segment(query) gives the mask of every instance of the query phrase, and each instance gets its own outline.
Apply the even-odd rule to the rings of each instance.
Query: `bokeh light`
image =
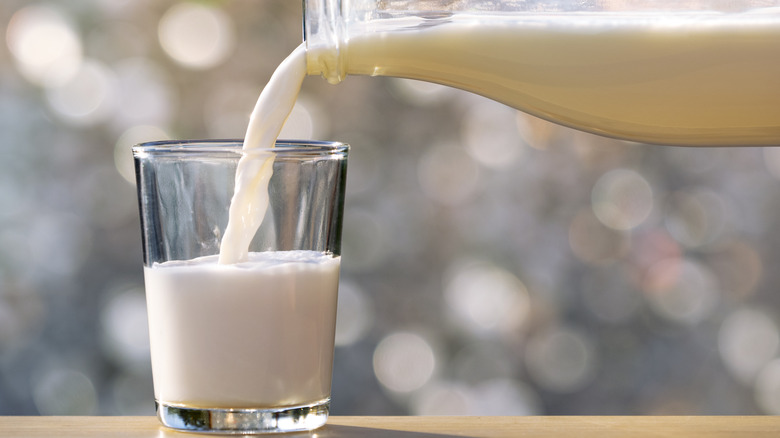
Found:
[[[453,89],[442,85],[427,82],[400,78],[392,78],[390,81],[392,91],[398,99],[417,106],[430,106],[435,105],[447,100],[453,93]]]
[[[88,125],[100,122],[109,117],[116,105],[116,80],[112,71],[98,61],[90,60],[85,60],[78,71],[70,78],[60,85],[47,91],[47,97],[49,105],[53,112],[64,121],[79,126]]]
[[[712,190],[695,190],[679,191],[672,194],[666,199],[664,220],[669,233],[679,242],[688,247],[695,248],[715,241],[724,231],[726,219],[724,202],[719,195]]]
[[[720,299],[720,291],[715,277],[709,268],[691,259],[683,258],[675,258],[662,260],[651,267],[647,273],[643,283],[645,295],[652,308],[658,315],[676,322],[688,324],[696,324],[710,316]]]
[[[511,334],[521,329],[530,313],[530,300],[528,292],[524,284],[512,274],[500,268],[486,263],[464,261],[451,268],[451,274],[445,289],[445,299],[452,314],[453,321],[457,321],[458,326],[476,335],[495,334]]]
[[[526,364],[530,375],[534,382],[547,390],[559,393],[568,393],[576,391],[588,384],[594,377],[598,364],[598,358],[593,344],[583,332],[570,327],[557,327],[544,330],[536,334],[529,340],[526,352]]]
[[[483,382],[472,388],[470,392],[471,409],[468,414],[473,415],[516,416],[539,415],[542,411],[542,403],[537,393],[528,385],[522,382],[508,379],[496,379]]]
[[[488,100],[478,99],[469,109],[464,118],[462,126],[462,136],[468,153],[478,162],[491,169],[499,169],[512,167],[521,159],[525,152],[524,144],[519,135],[516,124],[516,111],[506,106]]]
[[[231,18],[225,14],[220,9],[203,4],[184,2],[175,5],[168,10],[159,22],[159,40],[162,47],[171,58],[183,66],[195,69],[204,69],[213,67],[223,62],[233,51],[235,42],[235,32]]]
[[[434,373],[437,363],[433,348],[422,336],[411,332],[396,332],[388,335],[378,343],[373,356],[373,367],[377,378],[384,388],[394,392],[406,393],[418,390],[430,380]]]
[[[369,299],[363,291],[353,282],[346,281],[339,284],[339,290],[336,331],[335,340],[336,345],[341,347],[350,345],[362,339],[372,327],[374,320],[374,313],[372,305]]]
[[[468,389],[461,384],[450,382],[436,382],[427,386],[417,394],[412,405],[412,415],[430,415],[434,416],[449,415],[468,415],[470,410],[469,408],[471,401]]]
[[[15,12],[8,25],[6,33],[6,42],[20,72],[29,82],[44,86],[58,86],[69,80],[79,69],[82,61],[82,44],[68,17],[59,10],[49,6],[36,5],[23,8]]]
[[[178,103],[178,97],[174,89],[169,73],[164,70],[155,62],[147,58],[131,57],[117,62],[114,67],[117,83],[117,88],[116,92],[118,109],[115,113],[113,123],[121,130],[128,129],[137,125],[144,125],[167,126]]]
[[[170,139],[169,134],[159,127],[148,125],[138,125],[130,128],[124,131],[119,137],[114,148],[114,162],[117,172],[129,183],[133,185],[136,183],[133,159],[131,148],[136,145],[141,143],[153,141],[161,141]]]
[[[595,185],[592,192],[592,204],[594,213],[604,225],[617,230],[626,230],[634,228],[641,224],[649,215],[653,206],[653,193],[648,181],[637,172],[629,169],[615,169],[601,176]]]
[[[288,139],[310,139],[315,138],[315,114],[320,112],[315,108],[316,104],[312,102],[307,102],[305,99],[299,98],[287,119],[280,133],[279,138]],[[320,121],[323,118],[319,117]]]
[[[755,400],[763,413],[771,415],[780,415],[780,359],[774,359],[765,366],[760,372],[755,383]]]
[[[56,368],[44,373],[34,384],[33,395],[38,411],[41,415],[94,415],[97,410],[97,395],[93,383],[89,377],[80,371],[69,369]]]
[[[780,334],[776,323],[766,312],[756,309],[745,308],[736,310],[725,319],[721,326],[718,339],[720,355],[728,368],[735,377],[744,383],[749,385],[754,381],[757,375],[768,362],[773,359],[778,352],[780,345]]]
[[[110,296],[101,313],[101,320],[103,347],[107,353],[118,365],[133,370],[145,370],[149,365],[147,360],[150,353],[148,324],[146,310],[146,303],[143,288],[137,287],[131,287],[108,294]]]

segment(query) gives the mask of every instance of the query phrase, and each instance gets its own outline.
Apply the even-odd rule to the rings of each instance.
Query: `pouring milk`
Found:
[[[249,409],[306,406],[327,403],[330,393],[340,257],[313,251],[276,251],[249,253],[248,248],[268,206],[268,184],[272,175],[273,155],[261,160],[245,154],[238,164],[235,189],[229,212],[230,220],[222,241],[220,254],[186,261],[171,261],[144,268],[156,401],[162,405],[192,408],[245,408]],[[245,150],[271,148],[293,107],[305,73],[305,50],[300,46],[279,67],[263,91],[252,114],[243,146]]]
[[[780,144],[780,12],[768,11],[762,14],[683,15],[660,21],[657,15],[571,14],[499,18],[482,15],[457,15],[437,20],[419,19],[406,22],[402,31],[381,31],[359,33],[344,41],[336,59],[330,49],[300,46],[281,64],[262,93],[253,112],[243,148],[271,148],[293,106],[305,74],[324,74],[336,82],[345,74],[387,75],[427,80],[475,92],[559,123],[606,135],[646,142],[697,145]],[[247,250],[268,205],[267,185],[272,175],[272,156],[264,161],[241,160],[236,175],[236,187],[218,261],[214,258],[146,268],[151,330],[163,326],[162,318],[178,317],[180,331],[195,330],[200,321],[176,305],[181,283],[197,291],[205,281],[199,281],[204,272],[215,270],[241,292],[245,283],[283,284],[295,275],[309,276],[309,286],[322,285],[324,295],[335,294],[338,272],[338,257],[301,267],[284,254],[281,261],[296,268],[261,274],[268,266],[257,267],[254,278],[237,268],[259,262]],[[224,370],[209,399],[196,402],[207,406],[230,405],[238,395],[246,405],[309,402],[326,393],[317,377],[330,374],[332,344],[329,352],[296,374],[312,376],[309,387],[301,388],[294,400],[274,400],[274,389],[249,372]],[[188,403],[185,387],[206,383],[196,375],[161,380],[155,396],[176,403]],[[193,345],[186,357],[168,358],[179,363],[203,363],[206,370],[216,353]],[[251,308],[280,297],[242,292],[239,307]],[[201,293],[198,300],[207,308],[217,308],[224,295]],[[167,345],[152,345],[152,357],[166,358],[171,349]],[[230,326],[227,332],[258,331],[258,326]],[[216,388],[226,383],[237,391],[234,395],[219,393]],[[231,319],[231,309],[209,317]],[[155,360],[155,367],[166,367],[167,359]],[[230,345],[218,355],[233,355]],[[279,338],[275,345],[283,349],[285,340]]]
[[[262,93],[251,116],[243,148],[271,148],[293,106],[305,74],[321,73],[333,79],[333,68],[341,68],[347,73],[405,77],[437,82],[477,93],[556,122],[605,135],[653,143],[696,145],[737,145],[780,144],[780,7],[735,14],[592,13],[492,16],[488,15],[456,14],[440,20],[412,19],[387,19],[387,24],[374,24],[376,32],[357,32],[345,41],[336,60],[329,49],[299,46],[279,67]],[[236,189],[230,209],[230,220],[222,242],[219,263],[227,264],[245,260],[248,245],[260,224],[268,202],[266,187],[272,172],[270,158],[263,164],[242,160],[236,175]]]

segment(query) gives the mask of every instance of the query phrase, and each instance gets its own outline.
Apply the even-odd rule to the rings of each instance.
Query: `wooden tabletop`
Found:
[[[533,438],[547,437],[606,438],[616,437],[645,438],[684,437],[688,438],[711,437],[780,437],[780,417],[760,416],[686,417],[507,417],[366,417],[331,417],[325,427],[309,433],[283,434],[284,438],[355,438],[360,437],[393,438],[441,438],[449,436],[464,437],[504,438],[512,437]],[[174,432],[159,425],[156,417],[0,417],[0,438],[47,437],[73,438],[71,437],[182,438],[198,436],[199,434]]]

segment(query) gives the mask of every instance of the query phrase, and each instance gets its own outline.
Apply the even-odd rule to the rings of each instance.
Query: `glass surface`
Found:
[[[278,432],[313,429],[323,425],[328,417],[332,370],[347,146],[339,143],[278,141],[276,148],[243,154],[240,141],[201,141],[149,143],[134,147],[144,251],[144,269],[157,415],[165,426],[182,430],[225,433]],[[221,238],[227,223],[237,163],[243,155],[248,160],[273,160],[273,174],[268,185],[269,205],[260,229],[249,247],[246,260],[236,264],[217,264]]]

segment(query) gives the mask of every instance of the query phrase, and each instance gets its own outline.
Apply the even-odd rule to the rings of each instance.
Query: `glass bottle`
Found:
[[[336,84],[349,75],[393,76],[433,82],[470,91],[556,123],[607,136],[646,143],[703,146],[780,145],[780,0],[487,0],[304,0],[304,30],[308,74],[321,75]]]

